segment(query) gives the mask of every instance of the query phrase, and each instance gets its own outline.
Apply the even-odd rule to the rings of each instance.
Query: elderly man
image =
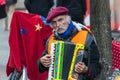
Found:
[[[72,79],[77,80],[94,80],[94,79],[100,72],[101,68],[99,60],[100,55],[96,45],[96,42],[94,37],[91,31],[89,30],[84,26],[79,23],[72,22],[71,18],[68,14],[68,9],[64,7],[59,6],[50,11],[46,19],[47,22],[51,23],[51,27],[52,27],[54,31],[50,38],[48,40],[46,44],[46,49],[43,53],[42,58],[41,56],[38,62],[39,64],[39,70],[41,73],[48,70],[50,66],[51,62],[51,55],[49,53],[49,45],[51,45],[51,40],[57,40],[67,42],[71,42],[83,44],[85,46],[84,51],[83,60],[76,63],[75,64],[73,71],[78,74],[78,76],[74,75],[70,77],[72,78],[70,79],[69,75],[66,77],[58,80],[70,80]],[[63,74],[61,75],[65,75],[67,74]],[[66,69],[68,68],[67,66]],[[55,80],[57,80],[56,78]]]

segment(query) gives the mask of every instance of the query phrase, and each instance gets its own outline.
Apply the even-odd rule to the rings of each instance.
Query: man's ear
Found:
[[[71,18],[68,14],[66,17],[67,22],[70,24],[71,20]]]

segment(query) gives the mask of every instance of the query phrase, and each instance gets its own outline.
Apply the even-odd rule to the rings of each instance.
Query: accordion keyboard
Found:
[[[55,55],[54,55],[56,50],[55,49],[56,45],[57,44],[53,43],[51,45],[51,54],[50,52],[51,58],[51,65],[50,66],[48,76],[49,74],[48,79],[48,80],[52,80],[53,75],[54,71],[54,61]]]

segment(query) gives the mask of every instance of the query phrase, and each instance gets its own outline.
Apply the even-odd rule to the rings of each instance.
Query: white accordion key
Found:
[[[48,79],[48,80],[52,80],[52,79],[54,75],[53,76],[54,70],[54,61],[55,55],[54,57],[56,44],[54,43],[51,44],[51,49],[50,53],[51,57],[51,64],[49,68]]]

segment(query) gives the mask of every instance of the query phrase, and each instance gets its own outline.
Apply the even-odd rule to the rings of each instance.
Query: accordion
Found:
[[[77,80],[79,75],[76,73],[75,74],[74,67],[74,66],[77,62],[82,61],[83,57],[84,45],[80,44],[70,43],[72,42],[57,41],[53,41],[51,44],[51,49],[50,54],[52,58],[52,62],[50,66],[48,76],[48,80]]]

